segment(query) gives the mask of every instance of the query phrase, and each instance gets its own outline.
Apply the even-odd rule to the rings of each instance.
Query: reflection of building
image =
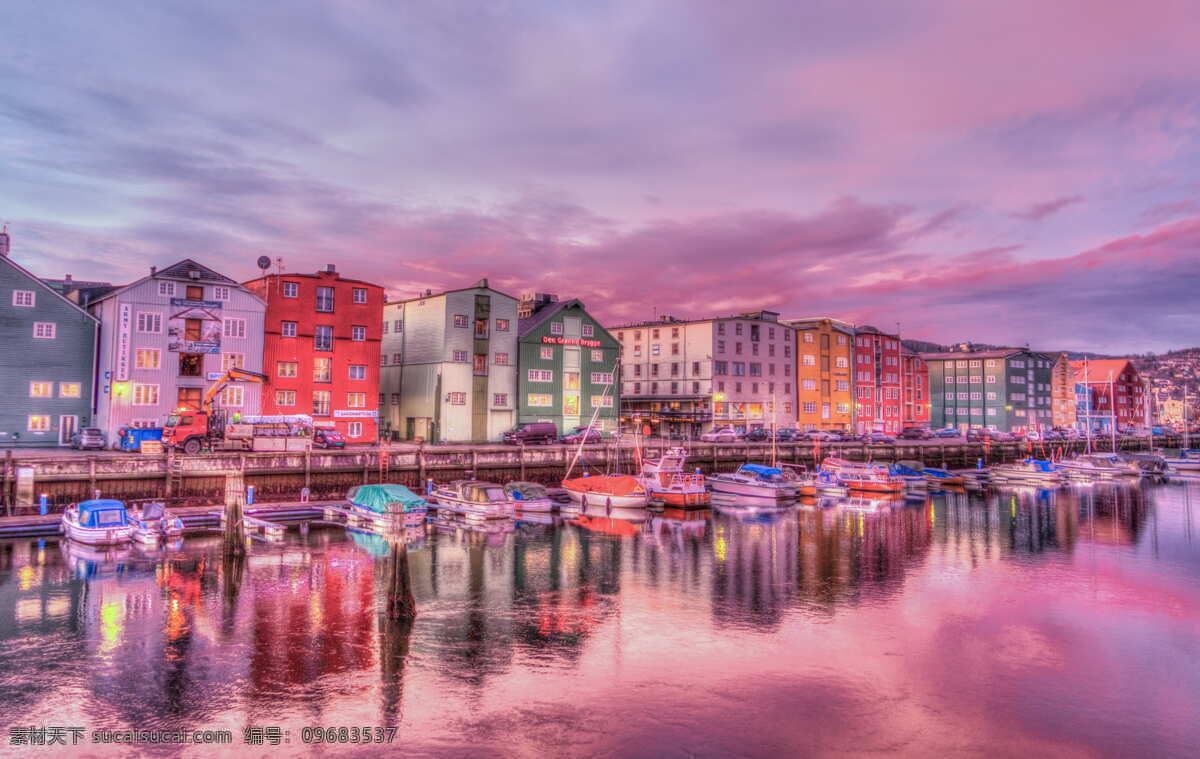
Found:
[[[101,321],[98,364],[97,423],[112,442],[122,426],[162,426],[168,413],[181,409],[198,410],[205,389],[232,365],[261,373],[265,302],[237,282],[195,262],[186,259],[161,270],[152,267],[148,276],[89,301],[88,310]],[[233,412],[260,414],[261,385],[233,382],[217,399],[217,404]]]
[[[575,427],[588,424],[598,408],[597,428],[608,432],[616,429],[620,390],[615,378],[619,348],[617,340],[587,313],[580,300],[559,301],[556,296],[543,294],[526,294],[519,303],[518,422],[552,421],[563,434]]]
[[[788,319],[784,323],[795,329],[796,351],[795,361],[796,389],[795,393],[797,426],[805,430],[821,429],[843,431],[851,430],[853,420],[853,396],[851,386],[851,367],[853,360],[853,325],[831,318]]]
[[[793,426],[795,422],[793,386],[793,329],[778,321],[778,313],[761,311],[732,316],[686,321],[670,318],[610,328],[621,343],[621,421],[629,425],[649,425],[653,433],[694,435],[713,427],[729,426],[740,429]]]
[[[439,442],[496,440],[516,422],[517,299],[490,288],[485,278],[472,287],[435,294],[430,291],[416,298],[389,303],[384,308],[384,321],[389,329],[383,336],[382,353],[388,357],[381,369],[381,392],[386,404],[381,410],[382,424],[393,438],[420,439]]]
[[[0,404],[0,446],[52,446],[69,444],[73,433],[81,427],[93,425],[92,410],[95,346],[98,328],[96,319],[7,257],[8,234],[0,231],[0,337],[3,343],[3,358],[0,362],[0,385],[6,389],[6,403]]]
[[[315,274],[273,274],[245,283],[246,287],[267,302],[263,365],[271,380],[262,405],[266,414],[311,414],[317,426],[339,430],[351,442],[377,442],[377,429],[383,288],[375,284],[340,277],[332,265]]]
[[[863,326],[856,329],[853,367],[855,394],[855,419],[858,432],[878,431],[893,434],[899,432],[902,422],[901,340],[897,335],[883,333],[872,326]]]
[[[1080,430],[1090,430],[1094,433],[1110,433],[1115,425],[1117,430],[1145,424],[1145,403],[1144,386],[1133,364],[1128,359],[1104,359],[1071,362],[1075,387],[1077,424]]]

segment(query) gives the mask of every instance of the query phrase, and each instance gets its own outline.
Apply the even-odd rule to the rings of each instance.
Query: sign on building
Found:
[[[168,322],[168,350],[174,352],[219,354],[220,350],[222,331],[222,303],[218,301],[204,301],[181,298],[171,298]]]
[[[118,333],[116,363],[116,380],[121,381],[129,381],[129,370],[132,323],[132,304],[120,304],[118,318]]]

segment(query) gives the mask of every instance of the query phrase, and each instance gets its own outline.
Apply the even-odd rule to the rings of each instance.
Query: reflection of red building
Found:
[[[929,396],[929,377],[927,364],[914,353],[903,351],[901,356],[903,405],[902,414],[902,426],[928,427],[930,423],[931,400]]]
[[[384,288],[366,282],[341,278],[331,266],[315,274],[277,274],[246,282],[244,286],[267,301],[263,371],[270,377],[262,403],[264,414],[304,414],[313,416],[316,426],[339,430],[350,442],[373,443],[378,439],[377,422]]]
[[[900,431],[902,420],[901,345],[899,336],[886,334],[871,326],[858,327],[854,341],[854,378],[856,425],[859,432],[879,431],[893,434]]]

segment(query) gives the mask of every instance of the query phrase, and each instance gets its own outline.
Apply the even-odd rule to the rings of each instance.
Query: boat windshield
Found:
[[[124,523],[123,516],[123,512],[119,509],[103,509],[93,513],[93,524],[98,527],[113,526],[119,526]]]
[[[497,487],[491,487],[484,489],[485,499],[490,502],[507,500],[507,496],[503,488]]]

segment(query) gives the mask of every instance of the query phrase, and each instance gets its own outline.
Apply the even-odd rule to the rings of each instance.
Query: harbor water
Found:
[[[291,529],[283,545],[254,544],[245,559],[222,559],[220,537],[197,537],[164,549],[93,549],[49,539],[0,542],[0,702],[6,727],[0,751],[29,756],[76,755],[49,747],[11,745],[14,728],[58,726],[86,729],[78,755],[116,755],[129,747],[91,742],[93,730],[226,730],[232,744],[139,747],[155,754],[205,756],[259,753],[442,756],[945,756],[1186,757],[1200,752],[1200,484],[1096,484],[1046,491],[1031,488],[940,494],[923,501],[831,500],[773,509],[734,505],[701,512],[601,511],[479,526],[451,521],[431,524],[406,550],[419,616],[410,623],[381,617],[393,547],[379,537],[330,528]]]

